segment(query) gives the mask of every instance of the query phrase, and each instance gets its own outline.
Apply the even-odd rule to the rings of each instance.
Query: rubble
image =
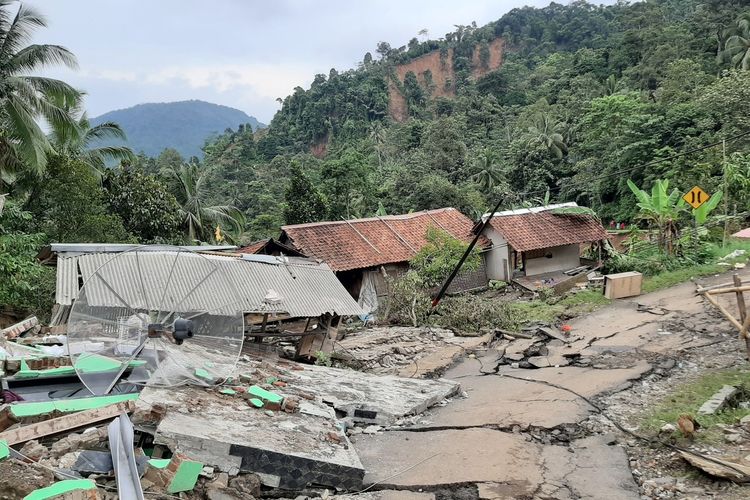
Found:
[[[12,340],[28,332],[31,335],[35,335],[41,331],[41,327],[36,316],[33,316],[4,329],[0,330],[0,338]]]
[[[421,378],[438,376],[462,357],[488,343],[491,339],[491,335],[472,337],[457,336],[450,330],[441,328],[393,326],[395,327],[375,327],[349,334],[346,338],[335,343],[332,357],[359,371],[371,373],[398,375],[411,378]]]
[[[698,410],[698,414],[703,415],[714,415],[730,404],[733,398],[740,392],[738,388],[730,385],[724,385],[720,390],[709,398]]]
[[[155,488],[159,488],[171,494],[191,490],[195,487],[199,475],[203,468],[203,464],[196,461],[190,460],[185,456],[178,453],[170,459],[150,459],[148,463],[144,478],[151,482]]]

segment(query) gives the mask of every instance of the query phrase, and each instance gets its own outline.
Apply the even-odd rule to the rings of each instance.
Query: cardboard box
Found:
[[[641,295],[642,278],[642,274],[638,272],[625,272],[615,274],[605,275],[604,286],[604,295],[610,299],[614,299]]]

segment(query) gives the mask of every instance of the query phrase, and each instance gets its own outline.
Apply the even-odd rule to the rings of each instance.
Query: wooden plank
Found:
[[[90,425],[94,423],[113,418],[121,414],[135,411],[135,401],[125,401],[109,406],[83,411],[28,425],[0,433],[0,440],[4,440],[10,445],[20,444],[30,440]]]
[[[732,293],[739,292],[750,291],[750,285],[745,285],[741,286],[737,286],[725,288],[721,288],[702,291],[701,293],[714,295],[719,294]]]

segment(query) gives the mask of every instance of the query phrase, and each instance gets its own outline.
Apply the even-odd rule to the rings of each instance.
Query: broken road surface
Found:
[[[639,489],[633,477],[626,452],[613,434],[596,434],[583,424],[597,410],[581,397],[594,401],[626,389],[657,366],[673,366],[676,353],[681,349],[699,349],[717,342],[708,331],[717,320],[709,313],[693,282],[688,282],[666,290],[618,301],[593,313],[570,322],[577,340],[565,345],[566,356],[587,360],[588,366],[553,366],[537,369],[521,369],[498,363],[503,354],[492,346],[473,358],[466,358],[445,373],[443,377],[460,382],[467,397],[454,399],[450,404],[433,408],[413,423],[373,435],[359,434],[352,439],[366,472],[364,484],[376,484],[379,489],[446,491],[471,484],[480,499],[519,498],[586,498],[639,499]],[[705,285],[726,280],[726,276],[702,280]],[[738,343],[737,357],[743,354]]]

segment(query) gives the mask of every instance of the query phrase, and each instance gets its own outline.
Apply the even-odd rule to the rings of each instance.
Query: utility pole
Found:
[[[722,248],[726,247],[727,234],[728,230],[728,206],[729,208],[728,199],[728,185],[727,172],[726,149],[726,140],[722,140],[722,149],[723,159],[722,163],[723,183],[724,210],[725,214],[725,219],[723,231]]]

